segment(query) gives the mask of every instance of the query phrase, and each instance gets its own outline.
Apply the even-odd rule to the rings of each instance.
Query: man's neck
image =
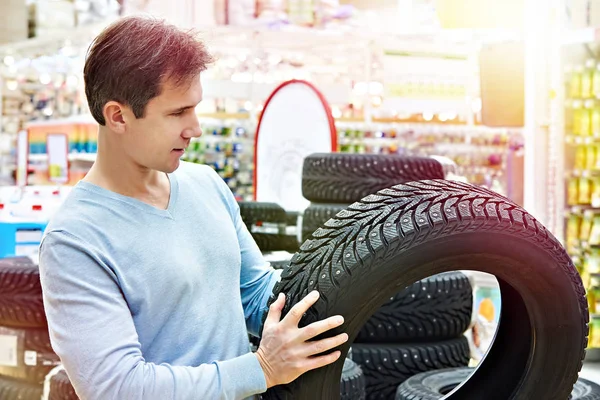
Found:
[[[99,135],[97,159],[94,164],[83,180],[122,195],[135,198],[160,208],[166,207],[170,194],[170,187],[167,174],[140,166],[133,161],[123,152],[121,147],[114,144],[103,135]]]

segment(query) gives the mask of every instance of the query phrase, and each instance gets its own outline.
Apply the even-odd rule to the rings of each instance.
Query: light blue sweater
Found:
[[[135,199],[117,194],[86,182],[79,182],[47,228],[40,250],[40,272],[45,306],[53,348],[60,357],[79,396],[83,399],[105,400],[234,399],[247,398],[266,390],[265,377],[256,357],[249,349],[248,332],[257,334],[268,298],[280,274],[269,266],[242,221],[237,202],[224,182],[210,167],[183,163],[174,173],[170,174],[171,196],[167,210],[161,210]]]

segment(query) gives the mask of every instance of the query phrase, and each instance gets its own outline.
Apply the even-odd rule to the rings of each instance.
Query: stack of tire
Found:
[[[403,382],[398,388],[395,400],[438,400],[442,398],[453,390],[463,382],[473,373],[474,369],[463,367],[461,368],[456,368],[433,371],[418,374]],[[596,400],[600,399],[600,386],[583,378],[579,378],[575,384],[571,393],[569,400]]]
[[[433,276],[418,282],[399,292],[377,311],[361,329],[352,346],[352,359],[360,365],[366,376],[367,386],[367,399],[378,400],[394,399],[399,385],[410,377],[423,372],[445,368],[467,366],[470,358],[468,341],[463,335],[470,323],[472,312],[472,288],[467,277],[459,272],[451,272]],[[303,196],[312,202],[304,212],[302,230],[303,241],[312,238],[312,234],[328,220],[353,203],[382,189],[406,182],[413,181],[444,178],[443,166],[436,160],[428,158],[379,155],[334,154],[314,154],[305,159],[303,170]]]
[[[45,377],[56,365],[60,364],[60,360],[51,347],[43,305],[42,294],[38,267],[28,257],[0,258],[0,400],[37,400],[41,398],[43,385]]]
[[[239,203],[241,218],[262,252],[285,251],[293,253],[299,250],[299,243],[296,231],[297,214],[293,213],[288,213],[278,204],[266,202],[248,202],[240,201]]]

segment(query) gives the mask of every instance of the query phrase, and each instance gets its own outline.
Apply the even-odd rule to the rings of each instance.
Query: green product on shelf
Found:
[[[581,90],[583,67],[581,66],[577,66],[571,75],[569,87],[569,96],[572,98],[581,98]]]
[[[587,161],[586,156],[587,155],[586,146],[580,145],[576,147],[576,150],[574,164],[574,168],[580,170],[585,169]]]
[[[592,315],[590,323],[590,335],[589,344],[588,348],[600,348],[600,315]]]
[[[588,242],[590,238],[593,221],[594,217],[593,212],[585,212],[580,220],[581,221],[580,226],[579,232],[577,236],[579,240],[583,241]]]
[[[592,227],[590,232],[589,241],[588,241],[591,246],[596,246],[600,245],[600,215],[595,215],[593,219]],[[600,271],[588,270],[589,273],[596,272],[600,272]],[[598,253],[598,249],[593,249],[593,253]],[[590,262],[592,257],[588,257],[588,262]]]

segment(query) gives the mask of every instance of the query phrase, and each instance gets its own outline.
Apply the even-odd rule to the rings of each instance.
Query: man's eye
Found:
[[[179,111],[172,114],[174,116],[179,116],[183,115],[184,111],[184,110],[180,111]]]

